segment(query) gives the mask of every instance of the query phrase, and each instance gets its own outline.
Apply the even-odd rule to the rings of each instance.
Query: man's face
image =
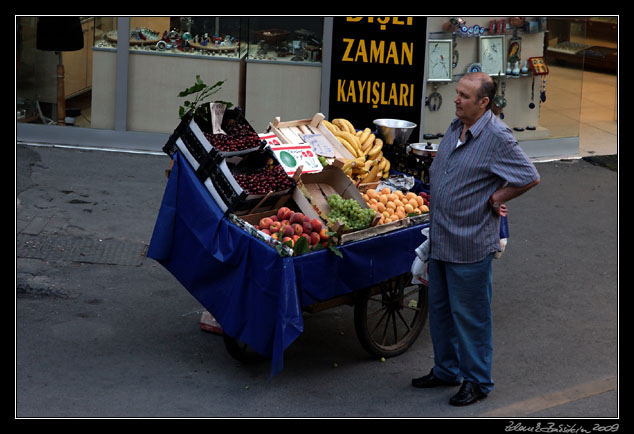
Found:
[[[456,108],[456,116],[464,123],[471,125],[486,111],[486,107],[488,103],[488,98],[486,97],[479,99],[477,96],[480,85],[480,80],[464,77],[458,83],[456,89],[456,96],[454,100]]]

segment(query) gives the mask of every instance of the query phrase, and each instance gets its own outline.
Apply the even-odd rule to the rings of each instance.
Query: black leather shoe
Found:
[[[451,405],[458,406],[464,406],[472,404],[487,397],[487,395],[483,393],[478,385],[474,383],[468,381],[464,381],[460,389],[457,394],[452,397],[449,402]]]
[[[460,385],[460,382],[448,382],[441,379],[437,377],[433,374],[433,367],[429,374],[421,377],[412,379],[412,386],[419,388],[430,388],[440,386],[455,386]]]

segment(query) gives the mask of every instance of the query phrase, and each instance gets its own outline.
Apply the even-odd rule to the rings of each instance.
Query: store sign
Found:
[[[420,124],[424,78],[426,30],[426,17],[335,17],[333,23],[333,34],[330,83],[329,119],[340,118],[349,119],[356,128],[374,127],[372,120],[380,118],[393,118],[405,120]],[[417,138],[419,127],[411,135]]]

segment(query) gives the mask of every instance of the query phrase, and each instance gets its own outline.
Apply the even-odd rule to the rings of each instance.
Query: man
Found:
[[[496,90],[493,80],[485,73],[472,73],[464,76],[457,85],[455,99],[456,117],[443,137],[430,169],[430,185],[431,205],[430,214],[429,317],[434,356],[434,366],[428,375],[412,380],[413,386],[426,388],[447,385],[462,386],[450,400],[451,405],[468,405],[486,397],[493,387],[491,372],[492,348],[491,298],[492,294],[492,259],[495,252],[500,250],[499,229],[501,216],[506,215],[506,203],[538,184],[540,177],[534,166],[518,145],[511,131],[490,109]]]

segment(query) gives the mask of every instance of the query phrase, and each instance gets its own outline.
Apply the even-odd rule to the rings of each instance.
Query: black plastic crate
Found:
[[[273,152],[268,148],[263,148],[243,155],[236,164],[224,158],[218,159],[211,158],[197,170],[197,175],[201,181],[209,178],[231,213],[240,214],[249,212],[255,208],[262,211],[272,209],[285,197],[290,196],[297,183],[282,170],[282,172],[288,181],[289,187],[280,191],[261,193],[252,193],[244,189],[235,178],[241,175],[251,174],[267,165],[278,170],[282,169]]]

